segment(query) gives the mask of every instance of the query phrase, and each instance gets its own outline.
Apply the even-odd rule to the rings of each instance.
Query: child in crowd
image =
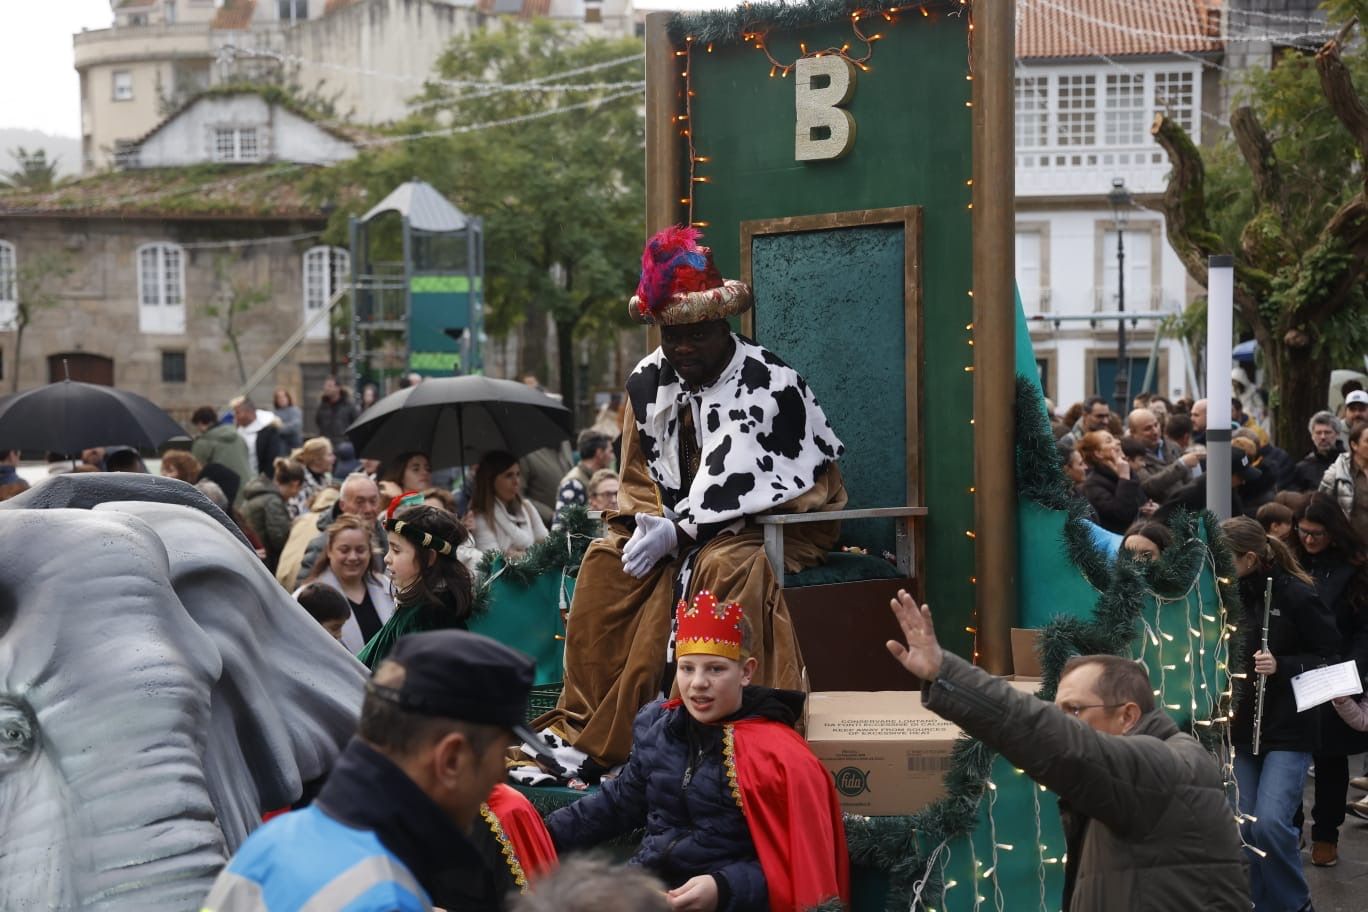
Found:
[[[1256,518],[1267,534],[1288,544],[1292,544],[1292,536],[1294,511],[1284,504],[1276,502],[1268,502],[1259,507],[1256,514]]]
[[[397,608],[385,625],[365,646],[358,655],[358,660],[375,669],[401,636],[410,633],[449,628],[465,629],[473,607],[473,581],[471,573],[461,561],[459,551],[468,536],[459,519],[445,510],[425,505],[422,494],[411,492],[394,498],[383,521],[389,540],[385,564],[397,596]]]
[[[336,639],[341,640],[343,627],[351,615],[350,605],[345,596],[332,587],[322,583],[312,583],[301,588],[297,594],[296,599],[315,620]]]
[[[619,776],[604,780],[599,791],[551,814],[545,822],[559,851],[586,848],[641,827],[646,833],[633,861],[665,880],[672,907],[739,912],[809,908],[834,899],[849,903],[848,861],[841,812],[831,778],[793,727],[802,710],[804,694],[749,685],[758,663],[750,654],[752,633],[739,604],[720,605],[712,594],[702,590],[691,605],[679,603],[676,645],[678,698],[650,703],[636,716],[631,757]]]

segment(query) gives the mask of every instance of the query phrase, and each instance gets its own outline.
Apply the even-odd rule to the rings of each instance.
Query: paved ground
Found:
[[[1317,868],[1310,863],[1309,821],[1307,826],[1308,838],[1307,848],[1303,853],[1304,866],[1316,912],[1359,912],[1368,907],[1368,822],[1347,815],[1345,823],[1340,831],[1339,850],[1339,864],[1330,868]],[[1350,760],[1350,775],[1359,775],[1364,768],[1361,756]],[[1308,814],[1313,802],[1312,782],[1308,780],[1304,805]],[[1350,799],[1362,798],[1364,793],[1350,788]]]

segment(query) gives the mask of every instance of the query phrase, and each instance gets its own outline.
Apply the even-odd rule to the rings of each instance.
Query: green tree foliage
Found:
[[[630,85],[643,80],[640,40],[588,38],[564,26],[543,21],[505,21],[456,40],[439,59],[423,94],[412,100],[413,113],[400,127],[406,141],[381,143],[322,179],[364,186],[366,197],[335,213],[329,236],[341,240],[347,219],[414,176],[427,181],[468,214],[484,218],[486,259],[486,330],[495,336],[524,325],[519,371],[538,373],[546,381],[547,356],[542,326],[547,315],[554,321],[559,359],[559,389],[569,403],[574,403],[574,343],[577,333],[605,333],[627,324],[625,303],[635,285],[644,229],[644,128],[639,91]],[[551,91],[542,86],[574,84],[591,88]],[[583,108],[540,116],[544,112],[587,103]]]
[[[7,151],[18,168],[0,177],[0,187],[26,191],[42,192],[52,189],[57,180],[57,170],[59,159],[55,158],[49,163],[45,150],[39,149],[30,152],[23,146]]]
[[[1368,157],[1368,111],[1362,92],[1368,85],[1368,52],[1362,39],[1350,40],[1361,0],[1335,0],[1326,6],[1342,31],[1313,56],[1287,55],[1270,70],[1252,70],[1231,117],[1231,136],[1200,153],[1177,123],[1159,117],[1153,131],[1174,165],[1164,203],[1170,241],[1196,282],[1206,284],[1206,256],[1218,253],[1236,254],[1236,314],[1256,337],[1269,375],[1277,440],[1289,448],[1304,449],[1308,444],[1306,427],[1311,414],[1324,407],[1331,368],[1358,366],[1368,345],[1368,297],[1363,276],[1368,268],[1368,197],[1365,193],[1365,161]],[[1183,323],[1196,335],[1204,330],[1205,301],[1198,301]]]

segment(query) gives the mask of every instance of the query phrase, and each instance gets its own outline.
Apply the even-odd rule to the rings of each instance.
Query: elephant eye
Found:
[[[34,739],[33,735],[35,727],[33,718],[27,708],[10,700],[0,700],[0,772],[7,771],[20,765],[32,753]]]

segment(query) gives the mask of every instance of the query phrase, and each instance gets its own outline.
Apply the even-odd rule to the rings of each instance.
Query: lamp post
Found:
[[[1118,290],[1117,305],[1118,313],[1124,315],[1125,307],[1124,252],[1124,232],[1132,202],[1132,198],[1121,177],[1112,178],[1112,188],[1107,198],[1112,208],[1117,234],[1117,252]],[[1115,408],[1119,414],[1129,413],[1129,367],[1126,354],[1126,333],[1124,316],[1118,319],[1118,345],[1114,392]]]

